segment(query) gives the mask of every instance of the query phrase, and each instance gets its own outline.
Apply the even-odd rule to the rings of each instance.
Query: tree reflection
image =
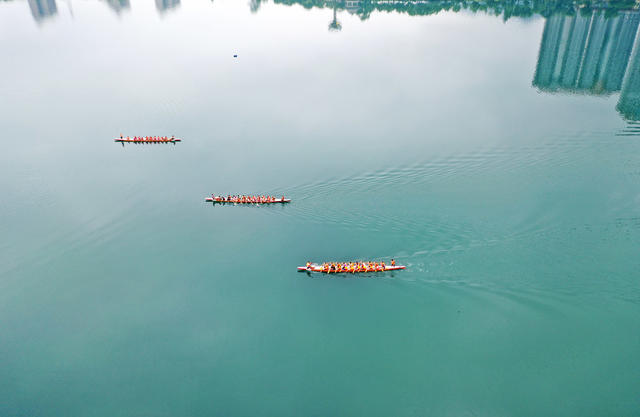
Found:
[[[274,3],[284,5],[299,5],[307,9],[316,8],[330,8],[339,11],[344,10],[359,16],[362,21],[368,19],[372,12],[388,12],[405,13],[409,15],[431,15],[446,11],[458,12],[464,10],[476,13],[482,12],[501,17],[505,20],[515,17],[529,17],[537,15],[548,17],[556,14],[573,15],[582,12],[590,13],[595,7],[595,2],[588,0],[573,1],[568,0],[412,0],[274,0]],[[596,5],[600,9],[606,9],[607,15],[615,15],[617,11],[633,9],[636,4],[635,0],[616,0]]]

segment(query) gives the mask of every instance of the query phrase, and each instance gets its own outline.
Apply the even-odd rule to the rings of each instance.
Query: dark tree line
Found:
[[[504,21],[512,17],[528,17],[538,15],[546,17],[555,14],[561,14],[572,15],[576,13],[590,13],[595,9],[606,9],[611,15],[620,10],[629,10],[636,6],[636,0],[593,1],[585,0],[574,1],[570,0],[413,0],[394,1],[390,0],[363,0],[358,2],[356,8],[350,7],[362,20],[366,20],[372,12],[377,11],[405,13],[411,15],[427,15],[436,14],[442,11],[452,11],[457,12],[463,10],[474,12],[482,12],[503,17]],[[325,0],[273,0],[277,4],[292,5],[296,4],[308,8],[328,8],[342,10],[347,8],[344,0],[335,1]]]

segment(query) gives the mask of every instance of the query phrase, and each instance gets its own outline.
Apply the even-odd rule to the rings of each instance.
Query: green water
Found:
[[[237,2],[232,0],[167,2],[17,0],[0,3],[0,123],[2,134],[0,172],[0,416],[640,416],[640,126],[640,47],[637,11],[545,14],[503,2],[485,12],[427,2],[417,9],[373,3],[339,3],[334,10],[325,3]],[[307,261],[393,258],[408,269],[367,278],[312,276],[295,271]],[[293,203],[276,207],[209,206],[202,201],[210,193],[285,194]],[[119,135],[177,135],[185,140],[178,145],[117,145],[112,139]]]

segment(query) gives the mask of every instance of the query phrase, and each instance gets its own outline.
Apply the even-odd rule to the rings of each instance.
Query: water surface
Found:
[[[0,2],[0,45],[7,62],[0,67],[0,124],[3,128],[0,180],[0,416],[172,416],[181,415],[260,416],[425,416],[565,416],[640,415],[640,342],[640,131],[638,10],[593,10],[558,1],[542,7],[500,2],[481,10],[471,3],[296,2],[176,1],[14,1]],[[308,276],[295,270],[307,261],[393,258],[409,267],[405,271],[361,279]],[[202,201],[212,193],[268,193],[293,198],[286,207],[210,206]],[[111,140],[119,135],[177,135],[185,140],[177,145],[117,145]]]

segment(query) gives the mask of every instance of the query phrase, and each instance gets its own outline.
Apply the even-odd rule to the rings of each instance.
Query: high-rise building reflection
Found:
[[[579,14],[572,16],[553,15],[546,20],[538,62],[533,84],[543,91],[570,91],[594,94],[609,94],[620,90],[634,42],[640,20],[640,11],[626,11],[612,17],[607,17],[603,9],[586,16]]]
[[[108,6],[114,11],[119,15],[122,11],[130,9],[130,4],[129,0],[105,0]]]
[[[175,8],[180,5],[180,0],[155,0],[156,7],[158,11],[163,12],[167,10]]]
[[[57,12],[57,8],[55,0],[27,0],[33,17],[36,21],[40,21],[48,17],[54,16]]]
[[[572,16],[556,15],[547,18],[541,43],[533,85],[543,92],[561,92],[606,95],[622,91],[618,109],[625,118],[638,120],[640,83],[640,70],[637,34],[640,21],[640,11],[632,10],[619,12],[613,16],[608,16],[605,10],[596,10],[589,14],[577,14]]]
[[[621,94],[616,108],[623,117],[628,120],[640,121],[640,41],[638,41],[628,67],[625,79],[622,88]]]
[[[261,5],[263,0],[250,0],[249,4],[251,13],[257,13],[260,8]]]

